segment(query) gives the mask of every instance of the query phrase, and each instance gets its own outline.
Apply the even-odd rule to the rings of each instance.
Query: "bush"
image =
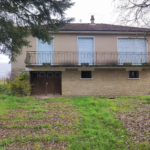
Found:
[[[28,81],[29,75],[27,73],[23,73],[18,76],[17,77],[15,80],[11,81],[12,80],[7,80],[8,86],[8,88],[10,88],[13,94],[14,93],[16,95],[27,95],[31,90],[30,86],[28,85]]]
[[[6,85],[2,84],[4,85],[0,85],[0,93],[3,94],[8,94],[9,95],[11,93],[10,88],[9,90],[7,83]]]

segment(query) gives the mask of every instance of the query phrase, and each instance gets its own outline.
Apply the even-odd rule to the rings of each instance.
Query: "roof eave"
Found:
[[[144,33],[150,34],[148,31],[106,31],[102,30],[104,31],[98,30],[93,30],[95,31],[91,30],[65,30],[63,31],[61,30],[57,33],[61,33],[59,34],[64,33],[77,33],[82,34],[80,33],[89,34],[146,34]],[[50,31],[52,33],[56,33],[51,31]]]

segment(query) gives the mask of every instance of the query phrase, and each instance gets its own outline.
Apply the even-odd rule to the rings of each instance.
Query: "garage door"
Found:
[[[37,46],[38,52],[37,61],[39,65],[42,65],[42,63],[51,63],[53,66],[53,59],[54,61],[53,56],[53,42],[54,44],[53,39],[50,45],[47,43],[43,43],[41,39],[40,41],[38,38],[37,42],[38,42]]]
[[[32,89],[31,94],[46,94],[44,95],[50,94],[54,94],[52,95],[59,94],[60,96],[61,92],[61,72],[47,72],[41,71],[43,72],[31,72],[31,81]]]
[[[146,39],[142,38],[118,38],[118,61],[121,66],[124,63],[132,63],[132,65],[141,65],[143,63],[147,62],[147,48]]]
[[[78,38],[78,57],[79,65],[81,65],[81,63],[89,63],[89,65],[93,65],[94,63],[94,42],[93,38]]]

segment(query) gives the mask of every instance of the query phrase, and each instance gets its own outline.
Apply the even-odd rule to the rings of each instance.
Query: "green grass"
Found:
[[[0,118],[3,117],[5,116],[3,115],[9,114],[7,113],[11,111],[10,110],[22,108],[24,106],[21,106],[25,103],[26,103],[31,100],[31,98],[23,97],[25,98],[20,98],[12,96],[2,95],[0,95]]]
[[[80,129],[80,132],[76,138],[75,142],[73,142],[70,148],[71,149],[88,149],[86,150],[95,149],[99,149],[104,150],[108,149],[110,150],[123,149],[127,149],[130,143],[126,144],[126,143],[128,139],[127,135],[127,131],[123,128],[121,122],[117,120],[115,120],[115,114],[109,111],[110,107],[114,107],[114,103],[113,105],[110,100],[104,99],[98,101],[94,101],[92,97],[76,97],[71,99],[73,99],[73,104],[77,107],[80,112],[82,119],[79,123],[78,125]]]
[[[28,119],[40,119],[44,118],[43,114],[41,113],[36,114],[38,115],[28,117]]]
[[[48,100],[39,100],[34,98],[28,97],[17,97],[4,95],[0,95],[0,122],[4,125],[0,126],[0,130],[4,131],[10,129],[11,129],[11,135],[10,133],[3,138],[0,137],[0,150],[6,148],[8,149],[15,144],[16,144],[14,148],[22,147],[31,142],[33,149],[41,148],[38,142],[42,142],[43,145],[46,145],[50,143],[60,144],[64,142],[65,144],[65,149],[72,150],[135,150],[150,150],[150,145],[145,141],[134,144],[131,139],[132,135],[124,128],[121,121],[116,119],[116,114],[123,114],[127,112],[134,112],[136,108],[141,106],[139,105],[145,105],[149,104],[150,100],[150,96],[123,97],[112,99],[108,99],[104,97],[100,96],[94,97],[80,97],[52,98]]]
[[[4,85],[4,82],[0,82],[0,85]],[[7,84],[6,81],[5,84]]]

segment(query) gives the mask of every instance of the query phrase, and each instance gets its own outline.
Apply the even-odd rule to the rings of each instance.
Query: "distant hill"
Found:
[[[0,78],[5,77],[7,73],[11,71],[11,64],[5,63],[0,63]]]

